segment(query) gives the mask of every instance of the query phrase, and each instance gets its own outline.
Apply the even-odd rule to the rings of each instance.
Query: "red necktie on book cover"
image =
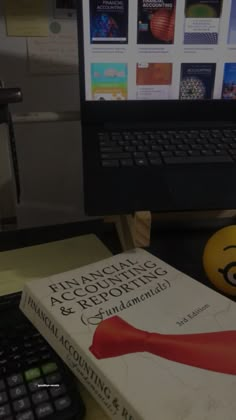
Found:
[[[96,328],[90,350],[94,356],[98,359],[114,357],[140,352],[148,352],[155,355],[175,362],[217,372],[236,375],[236,330],[203,333],[187,334],[166,334],[152,333],[135,328],[118,316],[114,316],[103,321]]]

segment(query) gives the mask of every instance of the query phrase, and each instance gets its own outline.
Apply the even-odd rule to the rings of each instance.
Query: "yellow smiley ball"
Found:
[[[209,239],[205,246],[203,254],[203,263],[204,269],[209,279],[215,286],[218,290],[230,295],[236,296],[236,226],[232,225],[219,230]]]

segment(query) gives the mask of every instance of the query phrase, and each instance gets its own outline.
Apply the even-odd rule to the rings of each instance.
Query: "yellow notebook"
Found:
[[[98,261],[111,256],[111,253],[99,239],[95,235],[91,234],[59,241],[8,251],[0,252],[0,295],[2,295],[22,290],[24,283],[29,280],[48,276],[73,269],[77,267]]]

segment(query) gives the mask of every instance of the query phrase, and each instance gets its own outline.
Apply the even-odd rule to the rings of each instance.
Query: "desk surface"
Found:
[[[40,277],[68,269],[107,257],[112,253],[117,253],[121,251],[119,243],[114,227],[105,225],[100,222],[84,222],[74,224],[32,229],[22,231],[0,232],[0,251],[13,250],[20,247],[18,251],[0,253],[0,294],[20,290],[24,282],[30,278]],[[202,265],[202,253],[207,240],[213,233],[221,227],[220,225],[190,229],[173,228],[170,223],[169,228],[164,229],[160,227],[152,231],[150,252],[212,288],[204,273]],[[107,420],[108,418],[86,390],[81,385],[81,392],[87,408],[86,420]],[[94,241],[91,234],[85,246],[81,247],[80,238],[72,238],[78,235],[89,234],[94,232],[106,246],[100,246],[96,240]],[[29,246],[47,242],[45,246],[36,247],[37,252],[32,254],[31,248],[23,248]],[[50,243],[65,238],[71,238],[66,242],[61,241],[56,244]],[[58,258],[59,252],[64,254],[63,261]],[[1,283],[1,276],[4,272],[5,281]],[[26,254],[31,255],[30,259],[26,258]],[[224,225],[231,224],[228,220]]]

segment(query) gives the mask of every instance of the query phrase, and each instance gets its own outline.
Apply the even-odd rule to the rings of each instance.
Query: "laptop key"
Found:
[[[145,158],[145,153],[141,152],[134,152],[133,156],[135,156],[133,157],[137,159],[141,159]]]
[[[102,160],[113,160],[117,159],[130,158],[132,157],[131,153],[122,152],[120,153],[102,153],[101,156]]]
[[[140,159],[135,159],[135,162],[137,166],[147,166],[148,164],[148,163],[147,159],[143,158],[138,158]]]
[[[103,160],[102,162],[102,166],[108,168],[110,168],[119,167],[119,161],[117,160]]]
[[[130,167],[134,165],[133,160],[131,159],[122,159],[120,160],[121,166],[126,167]]]
[[[152,150],[157,152],[160,151],[164,150],[163,146],[159,145],[153,145],[151,148]]]
[[[190,150],[187,152],[189,156],[200,156],[201,152],[200,154],[200,150]]]
[[[163,158],[165,163],[168,164],[191,164],[210,163],[226,163],[233,162],[232,158],[228,156],[188,156],[186,157],[169,157]]]
[[[173,156],[173,152],[169,151],[161,151],[160,153],[162,157],[169,157]]]
[[[101,149],[100,149],[102,153],[119,153],[123,151],[122,147],[101,147]]]
[[[134,146],[125,146],[124,149],[126,152],[135,152],[136,151],[136,147]]]
[[[7,404],[0,407],[0,419],[5,419],[8,417],[6,416],[10,416],[11,412],[11,409],[9,404]]]
[[[179,157],[187,156],[187,152],[179,150],[174,152],[175,156],[181,156]]]
[[[207,150],[203,149],[201,152],[202,155],[205,156],[210,156],[214,155],[214,152],[211,150]]]
[[[161,159],[159,158],[153,158],[149,159],[149,161],[152,166],[158,166],[163,164]]]
[[[149,159],[155,159],[160,157],[160,153],[158,152],[148,152],[147,155]]]
[[[137,147],[138,151],[142,152],[146,152],[150,151],[150,149],[147,145],[145,146],[139,146]]]

